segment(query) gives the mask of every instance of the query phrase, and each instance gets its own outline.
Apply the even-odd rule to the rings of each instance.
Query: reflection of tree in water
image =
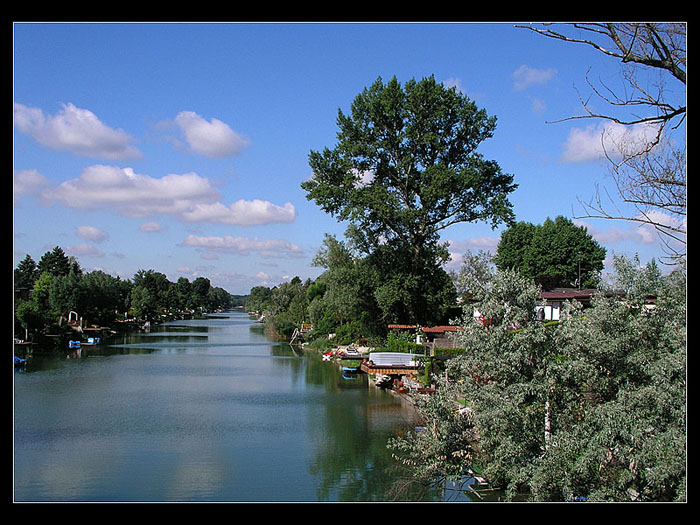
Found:
[[[385,501],[393,480],[390,469],[395,465],[387,446],[389,437],[413,425],[411,408],[369,384],[366,374],[359,374],[355,379],[344,379],[338,367],[334,364],[310,356],[307,360],[307,382],[324,385],[332,394],[327,396],[322,414],[324,422],[312,425],[319,433],[314,440],[315,458],[308,468],[309,472],[319,479],[317,501]],[[411,500],[415,492],[403,495],[405,499]],[[434,494],[429,494],[428,501],[435,501]]]

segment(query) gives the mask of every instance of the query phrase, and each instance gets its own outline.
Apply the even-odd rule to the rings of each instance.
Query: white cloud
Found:
[[[287,257],[298,258],[304,256],[303,250],[298,246],[283,239],[265,240],[252,239],[243,237],[221,236],[202,236],[188,235],[183,243],[186,246],[208,250],[235,253],[239,255],[249,255],[254,252],[265,258],[274,258]]]
[[[66,181],[54,188],[44,190],[41,195],[45,202],[61,204],[71,208],[86,209],[108,209],[128,217],[145,217],[159,215],[169,215],[186,222],[206,222],[244,226],[293,222],[296,217],[296,209],[290,202],[280,206],[264,200],[239,200],[228,206],[220,202],[220,193],[207,179],[194,173],[172,174],[157,178],[135,173],[133,169],[102,165],[94,165],[85,169],[78,178]],[[155,231],[156,224],[148,224],[141,227],[142,231]]]
[[[450,256],[450,260],[445,265],[445,269],[457,271],[461,268],[464,258],[464,254],[468,252],[474,252],[483,251],[495,254],[501,237],[495,237],[481,236],[460,241],[448,240],[449,246],[448,248]]]
[[[208,204],[195,204],[191,210],[183,213],[182,218],[187,221],[242,225],[260,225],[274,223],[292,223],[296,217],[296,208],[289,202],[281,206],[276,205],[269,202],[257,199],[250,201],[240,199],[228,206],[220,202]]]
[[[182,132],[192,151],[205,156],[218,158],[230,156],[238,152],[249,143],[247,139],[234,131],[226,123],[214,118],[209,121],[191,111],[183,111],[176,116],[175,122]]]
[[[66,249],[66,254],[74,256],[84,256],[103,257],[104,253],[93,245],[86,243],[79,243]]]
[[[441,83],[447,88],[452,88],[452,87],[456,88],[456,92],[463,93],[462,83],[461,79],[457,78],[449,78]]]
[[[155,222],[147,222],[140,225],[139,228],[140,231],[148,233],[152,233],[159,232],[163,230],[163,228],[159,223]]]
[[[523,64],[512,74],[514,85],[517,90],[522,90],[532,85],[539,84],[545,84],[554,77],[556,73],[556,69],[540,69],[532,68]]]
[[[31,108],[15,102],[14,107],[14,124],[19,131],[29,135],[42,145],[53,149],[70,152],[78,155],[115,160],[122,160],[142,157],[140,151],[131,144],[135,141],[123,130],[111,128],[101,122],[95,114],[88,110],[78,108],[69,103],[62,106],[62,110],[54,116],[45,116],[41,108]]]
[[[618,158],[621,151],[632,153],[642,151],[651,140],[656,137],[657,129],[654,125],[641,124],[633,125],[625,125],[612,122],[603,122],[596,125],[592,125],[583,129],[579,128],[572,129],[565,144],[562,159],[567,162],[584,162],[604,159],[606,154],[612,158]]]
[[[102,242],[110,236],[106,232],[98,228],[91,226],[77,226],[76,228],[78,236],[84,239],[95,242]]]
[[[219,195],[207,179],[191,173],[181,175],[173,174],[167,175],[159,179],[135,173],[133,169],[102,165],[95,165],[86,168],[78,178],[65,181],[55,188],[43,192],[42,196],[46,201],[59,203],[71,208],[88,209],[101,209],[108,208],[124,215],[135,217],[143,217],[156,214],[170,214],[179,215],[189,210],[194,204],[215,201]]]
[[[15,198],[24,195],[39,194],[42,188],[46,187],[49,180],[36,170],[22,170],[14,173],[14,182],[13,189]]]
[[[582,221],[574,221],[576,225],[586,227],[588,232],[595,240],[604,245],[628,242],[640,245],[650,245],[660,242],[660,234],[652,224],[641,224],[629,223],[630,228],[624,229],[611,225],[605,230],[599,229],[589,223]],[[661,225],[686,231],[686,220],[681,221],[674,217],[661,211],[653,210],[646,213],[646,216],[638,215],[633,218],[643,221],[651,221]],[[676,233],[679,237],[684,238],[684,234]]]

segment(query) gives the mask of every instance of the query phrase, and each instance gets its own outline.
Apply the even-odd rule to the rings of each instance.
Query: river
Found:
[[[396,396],[373,386],[364,374],[345,379],[336,363],[323,361],[317,351],[307,351],[267,339],[260,325],[241,312],[230,312],[201,319],[161,324],[147,333],[127,334],[96,347],[83,347],[79,353],[33,353],[24,371],[14,372],[14,502],[385,502],[394,477],[386,469],[393,464],[386,444],[389,437],[414,425],[412,409]]]

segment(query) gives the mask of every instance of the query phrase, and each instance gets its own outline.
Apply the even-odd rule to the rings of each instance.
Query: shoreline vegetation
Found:
[[[478,153],[480,144],[494,136],[497,120],[460,91],[429,77],[417,80],[378,79],[355,97],[348,113],[338,110],[336,144],[308,154],[312,176],[300,184],[308,199],[347,227],[344,241],[327,234],[311,264],[324,270],[315,280],[296,277],[275,287],[254,286],[247,296],[235,298],[202,278],[171,283],[160,272],[141,270],[128,282],[97,271],[83,274],[77,262],[57,248],[35,264],[28,255],[15,270],[15,331],[55,333],[56,323],[74,311],[97,326],[108,326],[117,316],[155,321],[167,311],[212,311],[238,300],[247,312],[255,312],[273,337],[293,342],[300,338],[324,354],[338,355],[334,347],[383,349],[392,354],[418,354],[419,366],[402,366],[432,394],[416,398],[424,427],[389,440],[398,470],[395,497],[399,500],[409,488],[454,485],[467,492],[477,472],[509,500],[556,501],[686,501],[686,320],[687,268],[683,242],[672,255],[673,267],[664,275],[653,259],[644,266],[637,257],[609,255],[587,230],[565,217],[548,218],[540,225],[517,221],[510,196],[518,187],[514,175],[503,172],[498,163]],[[504,228],[496,252],[464,253],[460,270],[448,273],[449,246],[440,235],[453,224],[476,222]],[[456,326],[444,349],[434,342],[428,354],[425,328],[419,334],[414,327]],[[577,293],[555,306],[543,292],[592,290],[582,301]],[[678,206],[685,218],[685,158],[683,149]],[[389,375],[392,389],[404,389],[406,378]],[[605,258],[612,260],[613,272],[602,279]]]

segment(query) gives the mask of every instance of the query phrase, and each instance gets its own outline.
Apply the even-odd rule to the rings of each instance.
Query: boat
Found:
[[[14,364],[15,368],[20,368],[26,365],[27,361],[26,359],[23,359],[16,356],[14,356]]]
[[[91,337],[84,341],[69,341],[69,348],[75,349],[80,348],[84,346],[95,346],[100,344],[101,340],[99,337]]]
[[[353,360],[351,361],[341,365],[342,371],[345,372],[358,372],[360,369],[361,365],[362,364],[358,361]]]

